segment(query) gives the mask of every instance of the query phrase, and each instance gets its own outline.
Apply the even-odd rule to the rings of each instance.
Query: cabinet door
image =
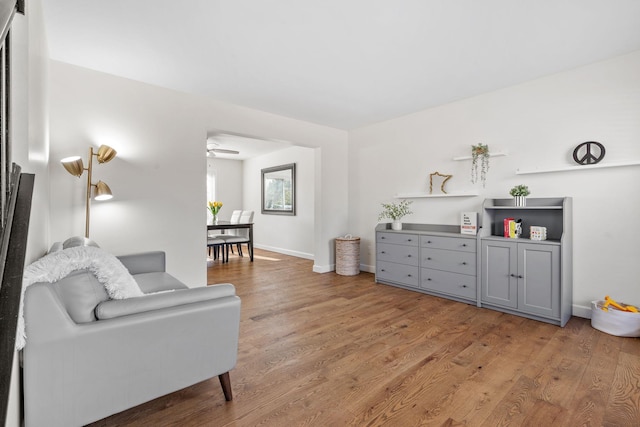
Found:
[[[542,316],[559,318],[560,314],[560,246],[519,243],[518,248],[518,297],[519,301],[518,308],[522,311]]]
[[[488,240],[482,240],[482,253],[481,284],[482,288],[481,297],[482,302],[516,309],[518,304],[517,291],[518,282],[517,277],[518,258],[517,255],[517,247],[515,242],[507,242]]]

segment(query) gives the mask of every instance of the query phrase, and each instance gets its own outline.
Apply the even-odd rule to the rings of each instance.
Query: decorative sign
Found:
[[[593,141],[589,141],[580,144],[574,149],[573,154],[573,158],[575,162],[581,165],[597,164],[599,162],[604,158],[605,154],[605,147],[601,143]]]
[[[434,173],[430,174],[430,176],[429,183],[430,181],[429,189],[429,193],[432,194],[433,184],[433,177],[436,176],[443,177],[444,179],[441,184],[441,189],[442,193],[447,194],[444,188],[445,184],[452,176],[453,175],[449,175],[441,174],[437,171]]]
[[[477,224],[478,212],[461,212],[461,234],[476,235],[478,229]]]

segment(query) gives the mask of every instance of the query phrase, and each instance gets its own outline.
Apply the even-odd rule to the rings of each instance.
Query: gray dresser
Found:
[[[425,224],[403,224],[403,231],[392,231],[387,224],[379,224],[376,229],[376,282],[402,287],[473,304],[477,304],[477,257],[478,253],[476,236],[461,235],[458,226]]]
[[[564,326],[572,314],[572,198],[527,198],[527,206],[514,207],[512,199],[486,199],[483,205],[481,225],[477,236],[461,235],[459,226],[405,223],[400,231],[390,230],[390,224],[379,224],[376,228],[376,282],[456,300],[533,319]],[[503,237],[504,218],[521,219],[523,234],[519,239]],[[530,226],[541,226],[547,228],[547,240],[530,240]]]

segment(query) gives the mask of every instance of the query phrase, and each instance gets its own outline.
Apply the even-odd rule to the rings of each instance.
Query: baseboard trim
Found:
[[[375,266],[370,265],[360,264],[360,271],[371,273],[375,273],[376,271],[376,270]]]
[[[326,273],[331,272],[335,270],[335,264],[328,265],[324,266],[319,266],[321,265],[314,264],[313,268],[313,272],[318,273]]]
[[[314,260],[314,255],[312,254],[296,251],[275,247],[264,245],[254,245],[255,248],[283,254],[286,255],[302,258],[310,260]]]
[[[574,304],[572,308],[572,315],[578,317],[584,318],[591,319],[592,315],[592,311],[590,306],[588,307],[578,305]]]

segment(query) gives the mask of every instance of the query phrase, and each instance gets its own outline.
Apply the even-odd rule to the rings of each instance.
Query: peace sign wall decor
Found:
[[[604,158],[605,154],[605,147],[601,143],[593,141],[588,141],[580,144],[574,149],[573,153],[573,157],[574,161],[580,165],[585,165],[596,164]]]

